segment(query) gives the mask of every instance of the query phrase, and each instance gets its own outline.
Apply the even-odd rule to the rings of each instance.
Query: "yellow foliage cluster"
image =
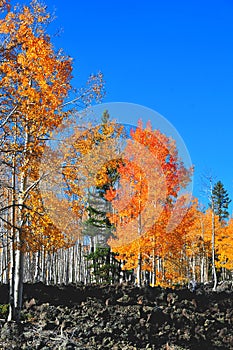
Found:
[[[164,212],[160,220],[153,226],[149,232],[133,241],[130,241],[130,237],[127,234],[125,244],[123,239],[111,240],[109,242],[114,252],[120,254],[116,257],[124,263],[124,270],[136,269],[138,265],[138,253],[141,252],[142,262],[142,270],[153,271],[153,260],[155,257],[157,266],[156,277],[156,283],[164,286],[187,283],[188,281],[188,276],[195,274],[197,281],[201,281],[201,262],[204,258],[207,270],[211,265],[212,249],[212,212],[210,208],[203,213],[198,207],[198,201],[195,199],[178,226],[171,232],[166,232],[166,224],[169,214]],[[215,243],[216,267],[219,271],[223,268],[231,271],[233,268],[233,247],[232,242],[233,222],[232,218],[227,224],[222,225],[218,218],[215,214]],[[158,270],[159,260],[162,267]]]
[[[49,37],[44,31],[44,25],[49,21],[49,15],[46,11],[46,7],[33,0],[29,6],[24,6],[20,9],[16,8],[8,11],[5,16],[0,22],[0,33],[4,39],[1,54],[0,70],[1,76],[0,88],[1,94],[1,104],[0,108],[3,144],[3,161],[13,169],[14,186],[10,195],[12,201],[17,204],[15,211],[15,219],[20,235],[22,249],[35,251],[43,247],[48,250],[71,244],[71,239],[67,237],[66,230],[61,230],[56,224],[56,228],[45,209],[37,187],[40,180],[40,160],[45,148],[45,143],[44,139],[48,138],[52,131],[59,126],[66,116],[62,109],[62,104],[69,93],[72,67],[71,59],[63,54],[55,52]],[[8,1],[1,1],[0,5],[2,9]]]

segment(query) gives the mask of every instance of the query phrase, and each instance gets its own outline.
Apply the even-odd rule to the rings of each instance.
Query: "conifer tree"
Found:
[[[223,183],[220,181],[218,181],[214,186],[212,193],[213,206],[214,212],[219,218],[219,220],[222,224],[229,216],[229,214],[228,207],[231,201],[227,192],[224,187]]]

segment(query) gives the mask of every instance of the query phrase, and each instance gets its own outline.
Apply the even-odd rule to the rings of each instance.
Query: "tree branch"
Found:
[[[8,121],[9,119],[14,113],[17,109],[18,107],[18,105],[16,105],[7,116],[6,118],[0,126],[0,128],[3,128]]]

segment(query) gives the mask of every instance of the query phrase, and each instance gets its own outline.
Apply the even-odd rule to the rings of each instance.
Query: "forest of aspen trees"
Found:
[[[154,130],[149,121],[145,126],[139,119],[137,127],[130,131],[130,137],[126,137],[124,128],[106,110],[98,122],[78,120],[78,111],[102,100],[104,93],[103,73],[91,75],[85,88],[73,90],[71,85],[72,71],[72,59],[61,50],[55,50],[45,29],[50,20],[46,7],[33,0],[29,6],[13,9],[7,1],[1,0],[0,43],[0,192],[0,282],[9,284],[10,306],[9,319],[18,319],[21,307],[23,282],[40,282],[47,284],[92,283],[113,283],[127,279],[139,285],[144,284],[170,286],[186,284],[191,280],[201,283],[213,282],[215,289],[218,281],[232,279],[233,267],[233,221],[228,212],[229,199],[221,181],[214,183],[210,178],[207,198],[208,204],[204,210],[197,198],[191,198],[185,192],[195,170],[186,168],[179,156],[175,141],[158,130]],[[55,136],[65,135],[62,142],[53,147],[47,142]],[[73,132],[67,136],[67,127]]]

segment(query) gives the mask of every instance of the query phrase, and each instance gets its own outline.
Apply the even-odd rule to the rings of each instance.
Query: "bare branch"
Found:
[[[17,203],[6,206],[2,208],[0,208],[0,212],[3,212],[13,207],[19,207],[23,208],[30,209],[29,207],[24,204],[15,204]],[[2,219],[1,217],[0,219]]]
[[[0,216],[0,220],[1,220],[12,228],[14,228],[18,230],[20,230],[20,227],[17,226],[12,224],[12,223],[5,219],[1,217]]]
[[[28,196],[30,191],[37,186],[42,179],[42,178],[47,176],[49,174],[43,174],[38,178],[40,179],[38,179],[25,190],[24,193],[23,197],[24,201],[25,201],[25,200]]]
[[[10,117],[14,114],[18,107],[18,105],[16,105],[7,116],[6,118],[0,126],[0,128],[3,128],[8,121]]]

